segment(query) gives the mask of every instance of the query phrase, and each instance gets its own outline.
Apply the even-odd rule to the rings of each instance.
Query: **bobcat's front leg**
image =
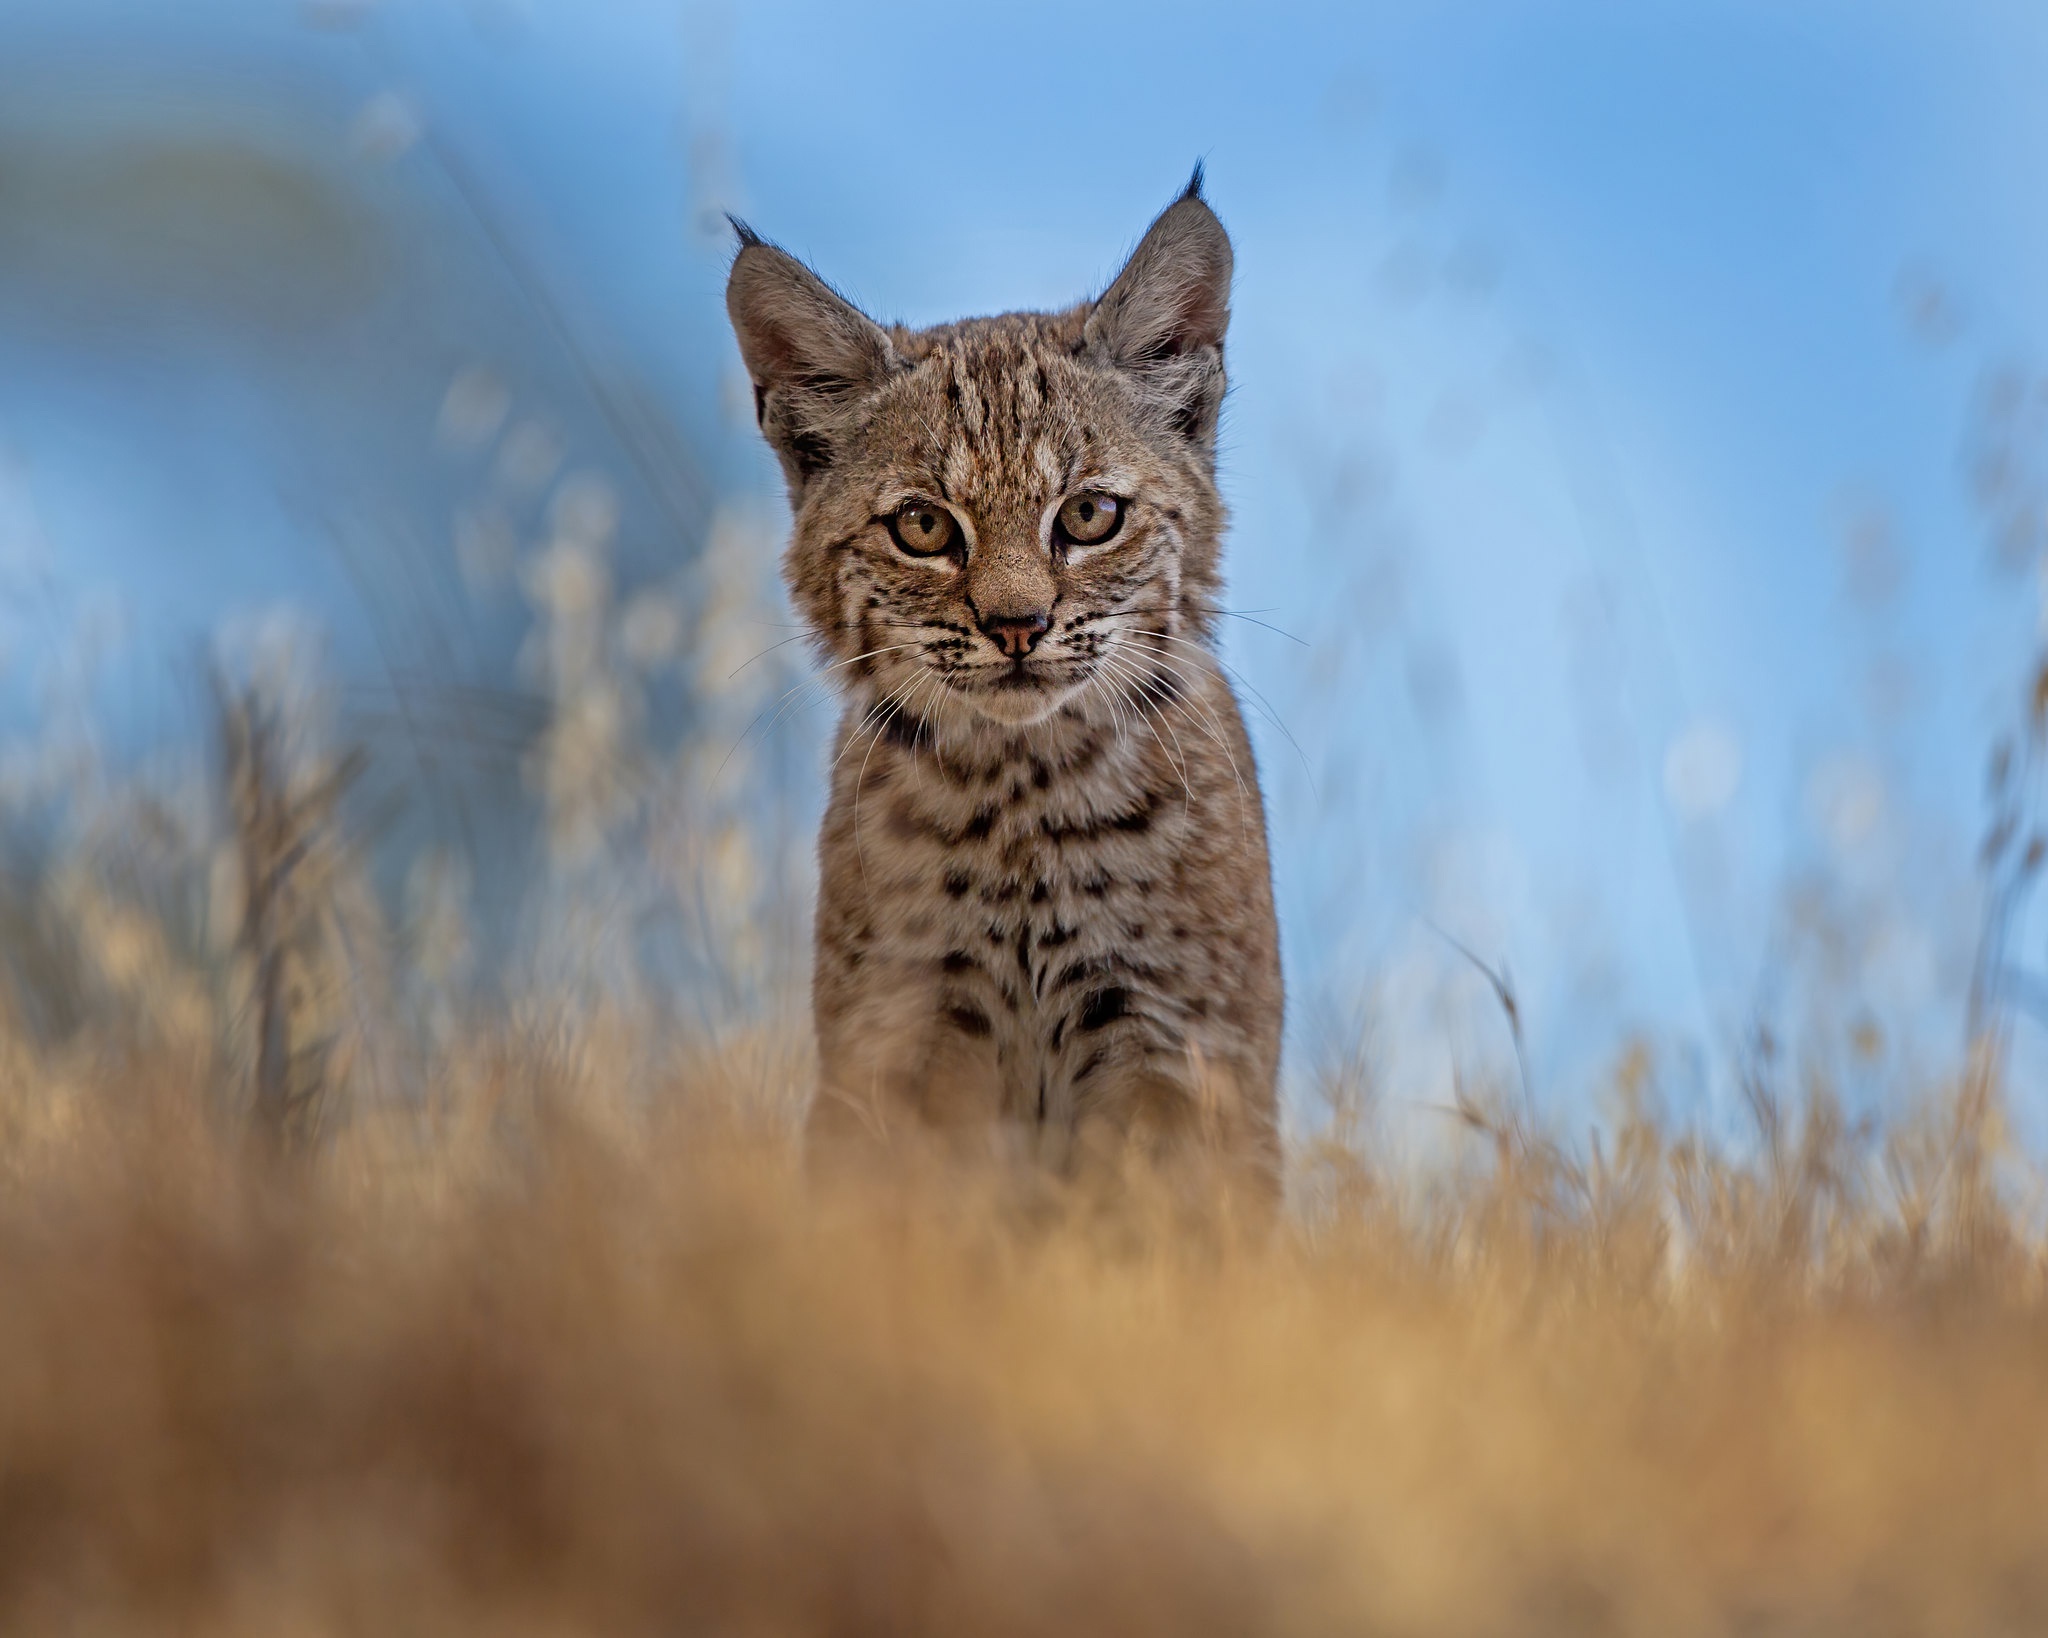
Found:
[[[1224,1193],[1258,1219],[1270,1216],[1280,1201],[1280,1145],[1271,1111],[1245,1095],[1251,1082],[1244,1069],[1221,1058],[1206,1057],[1192,1044],[1179,1059],[1156,1053],[1106,1064],[1074,1093],[1066,1171],[1080,1179],[1120,1184],[1142,1175],[1162,1186],[1181,1204],[1197,1204]]]
[[[820,1083],[806,1127],[806,1142],[814,1149],[864,1148],[881,1154],[933,1137],[947,1147],[993,1149],[1006,1110],[1005,1079],[992,1020],[972,1008],[936,1002],[928,986],[914,986],[872,996],[852,1014],[821,1033]]]

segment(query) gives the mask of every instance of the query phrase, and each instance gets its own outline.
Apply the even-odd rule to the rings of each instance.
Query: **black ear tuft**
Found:
[[[731,212],[724,212],[726,219],[733,229],[741,249],[762,244],[766,242],[748,224]]]
[[[1205,161],[1197,160],[1190,178],[1180,197],[1182,199],[1201,200],[1204,177]]]

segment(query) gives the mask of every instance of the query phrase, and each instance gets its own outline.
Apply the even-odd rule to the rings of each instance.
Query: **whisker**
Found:
[[[1162,682],[1174,699],[1195,716],[1195,723],[1220,750],[1232,773],[1239,800],[1241,832],[1248,833],[1250,824],[1248,808],[1250,793],[1243,771],[1239,765],[1218,716],[1200,697],[1184,674],[1165,656],[1141,643],[1132,645],[1149,655],[1153,663],[1163,675]]]
[[[1304,751],[1295,737],[1262,693],[1244,677],[1242,673],[1201,644],[1167,633],[1148,628],[1126,629],[1124,635],[1130,638],[1149,637],[1176,644],[1230,675],[1245,689],[1262,714],[1286,739],[1301,762],[1313,793],[1319,794],[1314,774]]]
[[[864,890],[868,879],[860,833],[859,797],[867,765],[880,741],[883,726],[893,703],[893,694],[886,694],[871,707],[859,723],[848,735],[846,742],[832,764],[833,772],[865,735],[868,740],[868,748],[857,774],[853,802],[853,825],[856,854],[861,867]]]
[[[1111,672],[1098,665],[1091,672],[1082,689],[1083,698],[1088,697],[1099,687],[1102,703],[1108,708],[1111,718],[1113,736],[1119,744],[1128,736],[1128,716],[1120,702],[1119,691],[1110,684]]]
[[[1178,756],[1183,785],[1190,805],[1193,800],[1189,772],[1190,760],[1184,744],[1163,705],[1150,698],[1150,690],[1141,686],[1138,696],[1138,702],[1141,709],[1148,709],[1173,739]]]
[[[1259,614],[1272,611],[1264,610],[1240,611],[1211,606],[1196,605],[1203,613],[1238,619],[1244,622],[1266,630],[1306,649],[1314,647],[1309,641],[1279,626],[1254,617]]]
[[[1105,654],[1102,658],[1105,668],[1127,681],[1137,684],[1136,692],[1126,695],[1128,702],[1135,706],[1169,763],[1181,780],[1184,792],[1184,811],[1191,812],[1193,796],[1191,782],[1187,770],[1184,746],[1179,759],[1166,745],[1154,723],[1155,717],[1166,726],[1178,746],[1179,740],[1172,727],[1144,697],[1145,678],[1115,656]]]
[[[918,728],[929,725],[929,718],[923,715],[920,708],[917,723],[913,725],[910,742],[910,754],[914,785],[921,791],[921,766]],[[927,672],[906,698],[906,709],[911,708],[908,702],[916,699],[926,680],[943,687],[936,672]]]
[[[766,656],[792,644],[803,641],[808,634],[806,630],[772,644],[758,651],[728,673],[725,680],[729,682],[750,666]]]
[[[828,769],[828,773],[834,772],[862,735],[872,726],[878,726],[893,697],[892,691],[881,696],[871,704],[848,734],[846,741]]]
[[[908,693],[899,698],[893,689],[885,699],[889,708],[877,722],[856,778],[852,801],[854,847],[861,870],[864,891],[871,891],[861,835],[860,804],[866,771],[887,724],[922,687],[926,682],[936,680],[936,673],[926,670],[911,680]]]
[[[726,680],[730,681],[741,672],[767,655],[821,631],[808,623],[793,626],[777,622],[757,622],[775,629],[793,630],[797,634],[772,644],[758,651],[728,674]],[[877,620],[870,623],[885,630],[914,631],[922,628],[916,625],[892,620]],[[865,631],[868,623],[855,621],[836,624],[823,630],[845,632]]]
[[[1104,690],[1104,701],[1109,706],[1119,740],[1128,738],[1131,712],[1120,688],[1106,686]],[[1119,673],[1113,668],[1098,667],[1096,677],[1105,680],[1118,677]]]
[[[1170,686],[1178,700],[1199,716],[1199,724],[1222,752],[1232,772],[1239,796],[1241,831],[1248,831],[1250,823],[1248,809],[1251,794],[1243,770],[1238,763],[1221,720],[1165,652],[1135,639],[1131,645],[1144,653],[1171,679]],[[1136,639],[1141,634],[1126,632],[1126,636]]]
[[[915,642],[905,642],[876,649],[827,665],[819,672],[802,680],[769,705],[762,707],[736,740],[714,772],[711,783],[715,784],[734,755],[770,711],[774,712],[769,729],[781,720],[786,711],[804,692],[821,684],[833,671],[883,654],[921,646]]]

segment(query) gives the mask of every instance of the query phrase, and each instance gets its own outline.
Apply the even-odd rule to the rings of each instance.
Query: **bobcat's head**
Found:
[[[1200,194],[1201,170],[1157,220],[1102,297],[1057,314],[1017,313],[918,330],[877,325],[792,257],[742,228],[727,303],[751,380],[760,428],[781,458],[796,518],[784,574],[827,659],[849,687],[916,719],[965,711],[1007,725],[1034,723],[1081,694],[1112,698],[1174,676],[1176,647],[1204,640],[1211,626],[1222,510],[1213,475],[1233,253],[1224,230]]]

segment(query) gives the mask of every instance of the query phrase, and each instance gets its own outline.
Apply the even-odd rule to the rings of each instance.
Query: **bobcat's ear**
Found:
[[[1082,329],[1085,343],[1093,354],[1140,377],[1149,395],[1166,410],[1176,431],[1202,445],[1212,443],[1224,388],[1222,350],[1228,323],[1233,254],[1226,231],[1201,195],[1202,170],[1198,165],[1185,191],[1153,223],[1117,278],[1094,306]]]
[[[753,387],[758,425],[781,458],[794,493],[833,460],[835,435],[855,403],[887,378],[898,365],[888,334],[798,261],[734,221],[742,244],[729,275],[726,304]]]

